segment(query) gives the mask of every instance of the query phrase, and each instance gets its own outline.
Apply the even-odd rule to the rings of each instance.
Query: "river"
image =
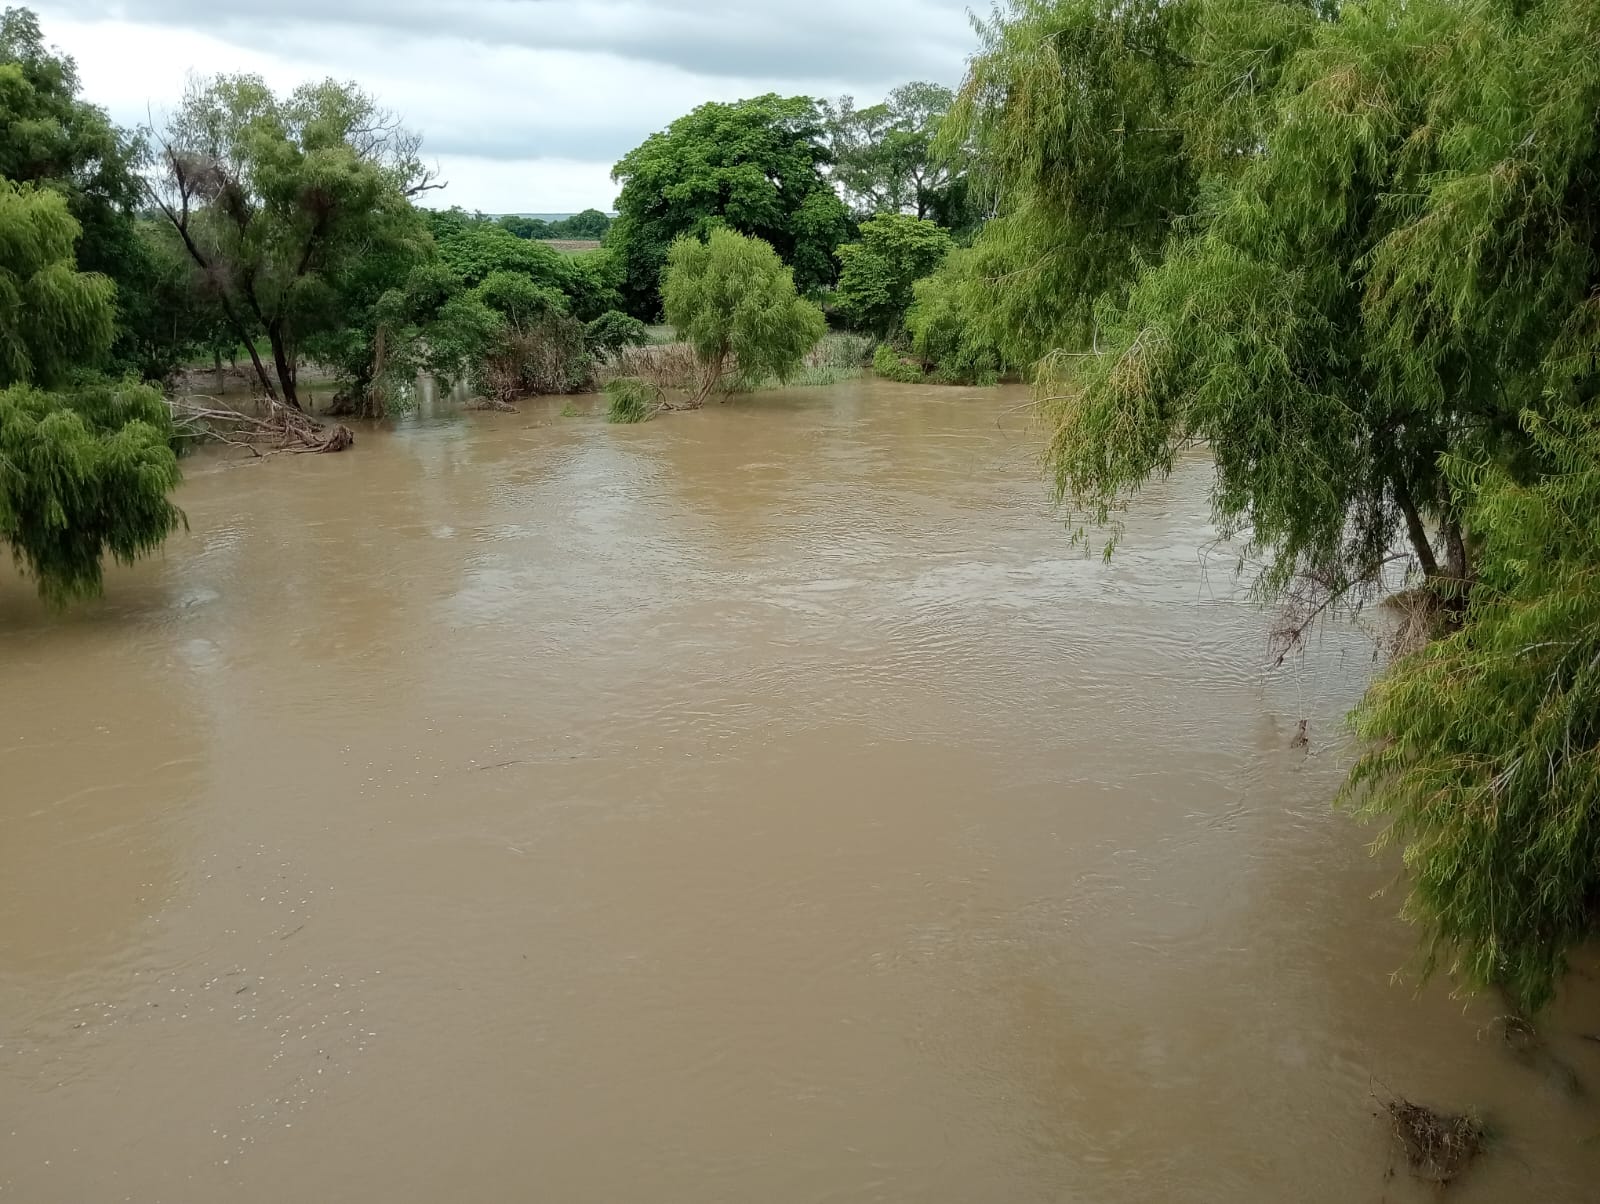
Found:
[[[619,427],[541,401],[514,415],[431,413],[362,435],[350,454],[241,463],[199,455],[179,496],[191,525],[150,562],[110,572],[105,600],[52,616],[5,565],[0,597],[0,1202],[833,1201],[1324,1202],[1437,1200],[1396,1162],[1374,1093],[1484,1112],[1499,1140],[1450,1192],[1453,1201],[1591,1201],[1600,1189],[1600,1111],[1548,1065],[1524,1065],[1494,1033],[1495,1005],[1391,980],[1413,947],[1366,831],[1328,805],[1353,753],[1340,720],[1373,670],[1372,636],[1359,625],[1328,628],[1302,664],[1267,672],[1268,617],[1243,598],[1207,518],[1209,464],[1197,453],[1137,500],[1111,562],[1073,548],[1047,497],[1023,395],[853,382]],[[1600,1091],[1597,991],[1582,981],[1550,1018],[1550,1058]]]

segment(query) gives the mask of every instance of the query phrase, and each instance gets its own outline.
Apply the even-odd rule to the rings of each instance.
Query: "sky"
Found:
[[[76,59],[85,96],[126,126],[160,119],[175,106],[189,76],[254,71],[280,90],[325,76],[355,81],[424,135],[424,157],[436,163],[448,186],[428,203],[490,212],[564,212],[611,207],[617,190],[609,177],[612,164],[647,136],[706,100],[726,101],[771,92],[876,101],[897,84],[918,78],[957,85],[975,43],[967,12],[969,0],[282,0],[266,6],[258,0],[67,0],[62,4],[20,1],[37,11],[46,40]]]

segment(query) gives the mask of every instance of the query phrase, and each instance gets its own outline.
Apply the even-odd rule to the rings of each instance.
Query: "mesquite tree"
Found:
[[[330,80],[300,87],[284,99],[276,96],[258,76],[234,75],[193,83],[160,139],[161,175],[151,184],[151,198],[172,225],[251,360],[263,391],[297,409],[298,348],[305,337],[340,322],[340,291],[377,244],[404,244],[418,230],[410,199],[434,185],[418,156],[420,139],[355,86]],[[273,364],[270,373],[257,346],[263,336]]]

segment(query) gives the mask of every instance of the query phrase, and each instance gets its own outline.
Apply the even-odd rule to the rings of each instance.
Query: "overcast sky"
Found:
[[[47,40],[77,59],[86,97],[128,125],[171,110],[189,73],[256,71],[279,89],[326,76],[355,80],[425,135],[425,154],[439,165],[450,187],[431,202],[493,212],[559,212],[611,207],[616,191],[609,179],[610,165],[649,134],[703,101],[735,99],[770,92],[878,100],[896,84],[917,78],[957,84],[974,43],[963,0],[286,0],[265,5],[259,0],[69,0],[34,4]]]

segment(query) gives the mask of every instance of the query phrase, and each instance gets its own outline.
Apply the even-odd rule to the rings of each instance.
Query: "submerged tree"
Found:
[[[713,229],[705,242],[684,236],[672,244],[661,288],[667,319],[694,351],[701,378],[691,404],[697,405],[735,378],[750,384],[772,376],[786,381],[825,332],[826,323],[819,308],[797,296],[792,270],[785,266],[768,243],[725,229]]]
[[[264,392],[298,410],[297,367],[302,340],[339,322],[341,287],[377,243],[392,245],[415,239],[418,228],[410,199],[433,185],[418,156],[420,140],[355,86],[329,81],[301,87],[279,99],[259,77],[237,74],[192,85],[161,139],[161,177],[151,196],[176,231],[250,359]],[[270,373],[256,343],[263,336],[273,364]]]
[[[182,519],[167,497],[179,478],[170,412],[157,391],[137,385],[93,385],[62,393],[44,390],[68,384],[70,376],[105,355],[113,336],[112,287],[105,278],[76,272],[72,248],[79,229],[60,193],[18,187],[0,177],[0,535],[23,570],[35,578],[42,596],[58,603],[99,593],[106,554],[126,563],[158,546]]]
[[[713,227],[724,226],[767,242],[792,269],[796,285],[806,290],[831,284],[838,272],[833,253],[848,231],[848,212],[822,171],[830,157],[817,104],[809,98],[768,95],[731,104],[711,103],[700,106],[626,155],[614,168],[613,178],[622,185],[618,217],[607,235],[607,246],[621,258],[624,274],[622,289],[630,312],[649,321],[658,314],[660,274],[673,240],[686,235],[702,239]]]

